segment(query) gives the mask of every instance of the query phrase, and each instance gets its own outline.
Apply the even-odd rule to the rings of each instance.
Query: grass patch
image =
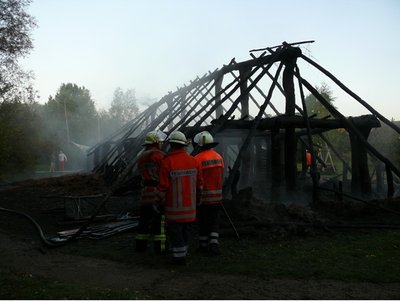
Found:
[[[399,255],[400,243],[400,230],[375,230],[366,232],[340,232],[306,238],[298,238],[272,242],[247,238],[239,240],[222,238],[221,242],[223,255],[219,257],[209,257],[200,255],[193,252],[189,258],[189,265],[185,267],[175,267],[168,263],[166,257],[157,255],[151,252],[140,254],[134,252],[133,234],[125,233],[103,240],[80,240],[59,249],[63,253],[114,260],[127,265],[138,265],[149,268],[172,269],[185,274],[210,273],[244,275],[263,278],[292,279],[311,279],[383,283],[400,282],[400,259]],[[115,300],[158,299],[156,293],[127,290],[115,291],[105,288],[88,287],[67,283],[60,282],[26,274],[19,274],[0,271],[0,299],[13,300],[40,300],[44,299],[57,300],[65,299],[74,300]]]
[[[297,239],[271,243],[250,241],[249,240],[231,241],[224,243],[224,255],[220,258],[207,261],[194,259],[195,265],[204,270],[238,274],[254,275],[262,277],[291,278],[308,279],[313,278],[345,281],[400,282],[400,260],[399,256],[400,242],[400,231],[374,231],[367,233],[337,233],[333,236],[321,236],[310,238]]]
[[[121,291],[114,291],[102,288],[90,288],[77,286],[46,279],[28,274],[21,274],[6,272],[0,272],[0,299],[5,300],[39,300],[43,299],[58,300],[64,299],[73,300],[116,300],[153,299],[149,296],[138,292],[132,292],[127,290]]]
[[[374,230],[366,232],[338,232],[327,235],[320,235],[313,237],[291,239],[275,242],[252,239],[243,239],[239,240],[222,238],[221,243],[223,255],[215,258],[199,255],[194,252],[190,255],[188,267],[176,268],[189,273],[194,272],[199,273],[203,272],[227,274],[242,274],[267,278],[312,279],[327,279],[343,281],[368,282],[400,282],[400,230]],[[134,245],[132,239],[127,245],[126,240],[121,240],[125,235],[133,238],[133,234],[123,234],[101,241],[79,241],[62,248],[64,252],[86,256],[103,258],[128,264],[138,264],[150,268],[167,268],[168,266],[165,256],[160,256],[150,253],[138,254],[134,252]],[[104,249],[101,244],[106,243],[115,249]]]

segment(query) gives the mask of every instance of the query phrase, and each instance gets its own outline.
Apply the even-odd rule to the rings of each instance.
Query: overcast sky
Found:
[[[291,1],[243,0],[112,0],[33,0],[28,12],[37,19],[38,27],[33,32],[34,48],[29,57],[21,61],[22,65],[36,74],[34,84],[40,95],[40,103],[45,103],[50,95],[54,96],[62,83],[73,83],[88,88],[98,108],[108,109],[116,88],[135,89],[138,98],[148,97],[157,99],[209,71],[221,67],[235,57],[237,62],[250,59],[249,49],[278,45],[284,41],[291,42],[315,40],[315,43],[302,46],[303,52],[328,70],[363,99],[386,117],[400,120],[400,0],[295,0]],[[364,113],[354,100],[328,82],[336,98],[335,105],[346,115],[359,115]],[[323,77],[307,78],[308,68],[302,75],[316,85],[322,85]]]

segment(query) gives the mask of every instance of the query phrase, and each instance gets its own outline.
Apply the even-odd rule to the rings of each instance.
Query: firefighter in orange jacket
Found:
[[[171,148],[168,154],[165,156],[161,166],[158,190],[160,191],[161,203],[165,208],[165,214],[167,226],[167,235],[169,246],[169,250],[172,256],[172,263],[186,265],[186,258],[190,241],[192,236],[193,223],[196,218],[196,195],[201,192],[202,180],[201,172],[195,158],[187,153],[185,148],[187,145],[187,140],[184,134],[178,130],[170,134],[168,141]]]
[[[310,173],[312,164],[312,157],[311,153],[307,148],[305,156],[306,160],[306,169],[308,173]]]
[[[203,178],[203,189],[198,208],[197,217],[199,225],[199,251],[208,253],[211,255],[219,255],[221,254],[219,246],[219,212],[223,197],[222,193],[224,161],[221,155],[211,148],[215,147],[218,143],[214,141],[212,136],[208,131],[204,131],[197,134],[193,140],[201,149],[200,153],[195,156],[201,167]]]
[[[159,182],[159,173],[162,161],[165,155],[160,149],[160,138],[158,133],[154,131],[147,133],[143,146],[144,148],[137,160],[137,166],[142,178],[142,186],[140,206],[140,216],[137,234],[136,237],[136,244],[135,248],[137,252],[142,252],[146,250],[148,241],[154,235],[154,239],[153,246],[156,253],[163,253],[165,250],[165,244],[166,238],[164,230],[164,217],[162,211],[158,206],[159,193],[157,189]]]

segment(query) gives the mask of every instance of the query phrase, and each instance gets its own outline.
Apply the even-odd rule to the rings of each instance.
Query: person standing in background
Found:
[[[305,156],[306,158],[306,172],[309,173],[310,173],[312,164],[312,157],[311,153],[307,148]]]
[[[60,171],[64,171],[65,167],[65,163],[68,161],[67,157],[63,152],[61,149],[58,155],[59,165],[59,169]]]

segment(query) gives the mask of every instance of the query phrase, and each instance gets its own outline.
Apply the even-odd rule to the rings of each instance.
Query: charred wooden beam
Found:
[[[239,70],[240,78],[244,80],[242,82],[241,80],[240,91],[240,95],[241,113],[241,117],[242,119],[249,116],[249,91],[247,90],[248,86],[247,81],[252,67],[246,66],[245,67]]]
[[[380,153],[370,144],[368,142],[358,130],[354,125],[354,124],[350,122],[332,105],[327,101],[325,99],[309,82],[304,79],[301,79],[302,83],[328,110],[332,115],[337,117],[347,124],[347,128],[351,131],[358,136],[358,139],[368,150],[371,153],[380,160],[386,164],[387,168],[389,168],[400,178],[400,170],[388,159]]]
[[[294,69],[296,65],[296,59],[302,51],[298,48],[291,48],[289,47],[283,56],[282,61],[286,66],[283,72],[283,88],[285,92],[285,97],[286,101],[285,108],[285,115],[289,117],[295,116],[295,108],[296,103],[295,99],[294,78]],[[295,134],[295,127],[287,125],[285,129],[285,143],[284,147],[285,153],[285,178],[288,189],[294,189],[296,184],[297,171],[296,156],[297,144],[297,140]]]
[[[249,92],[249,97],[257,107],[259,109],[261,107],[255,98]],[[263,96],[265,100],[266,98],[266,96],[262,90],[261,90],[256,84],[254,88],[262,95],[260,96]],[[275,108],[272,104],[271,102],[269,105],[269,106],[274,109],[277,115],[278,113]],[[230,72],[231,75],[236,79],[237,79],[237,76],[232,72]],[[248,79],[248,80],[252,85],[253,81],[250,76]],[[268,116],[265,111],[263,114],[263,115],[267,117]],[[257,58],[253,55],[252,53],[252,57],[255,58]],[[277,86],[280,87],[279,83],[277,83]],[[273,80],[273,76],[271,74],[271,76]],[[269,72],[266,73],[269,74]]]
[[[306,125],[302,116],[286,116],[285,115],[276,117],[261,119],[257,129],[260,130],[270,130],[275,128],[284,129],[289,127],[305,129]],[[313,118],[309,120],[311,128],[315,129],[316,132],[342,128],[348,128],[348,124],[341,119],[317,119]],[[363,115],[365,116],[352,117],[354,125],[361,127],[368,127],[375,128],[380,127],[380,123],[378,119],[372,115]],[[229,120],[225,122],[224,129],[248,129],[252,126],[252,121],[244,120]],[[220,120],[214,120],[211,124],[218,124]],[[307,133],[305,132],[298,132],[297,135],[304,135]]]
[[[257,128],[262,116],[262,114],[269,103],[280,74],[281,70],[284,64],[281,62],[276,72],[273,83],[269,89],[268,96],[265,100],[258,114],[252,122],[252,124],[246,137],[241,147],[237,158],[232,169],[232,174],[230,174],[227,180],[227,185],[228,189],[233,180],[233,177],[238,170],[240,165],[240,162],[245,155],[249,154],[248,148],[250,144],[252,138],[256,132]],[[259,80],[263,76],[264,72],[262,72],[250,86],[246,89],[245,93],[247,93],[256,85]],[[217,127],[220,125],[216,124],[215,127]],[[225,193],[225,197],[227,193],[225,190],[224,195]]]
[[[373,108],[373,107],[363,100],[356,94],[347,87],[342,83],[328,71],[318,64],[309,58],[301,54],[300,57],[315,67],[331,79],[340,87],[351,96],[376,116],[382,121],[390,127],[400,134],[400,127],[386,118]]]
[[[271,179],[273,184],[278,184],[280,183],[282,179],[282,175],[281,171],[284,170],[280,167],[284,164],[282,164],[281,149],[282,144],[281,143],[281,136],[280,132],[278,128],[276,128],[271,130]]]
[[[367,150],[363,144],[361,143],[359,138],[354,132],[350,131],[350,137],[352,165],[352,170],[351,189],[353,194],[369,195],[371,192],[371,182],[369,174],[368,161]],[[357,127],[359,131],[363,136],[363,137],[367,141],[371,128],[367,127]]]
[[[221,77],[215,79],[215,104],[220,104],[221,102],[221,94],[223,78],[223,75],[219,76]],[[215,115],[216,119],[223,115],[223,107],[224,106],[220,105],[216,108],[215,112],[216,116]]]
[[[182,93],[179,101],[180,103],[180,105],[183,109],[180,114],[181,116],[181,120],[186,114],[186,109],[187,109],[185,105],[186,103],[187,94],[186,93]]]
[[[307,134],[305,129],[306,125],[302,116],[295,116],[291,117],[283,116],[279,116],[275,117],[260,120],[257,130],[262,131],[276,129],[284,129],[289,126],[301,129],[303,129],[295,132],[296,136],[302,136]],[[314,129],[310,132],[313,134],[319,134],[332,129],[348,128],[347,124],[340,119],[309,119],[311,128]],[[380,127],[380,123],[378,119],[372,115],[363,115],[365,116],[354,117],[352,118],[353,124],[359,127],[365,127],[376,128]],[[251,120],[227,120],[220,132],[224,130],[246,130],[251,128],[253,121]],[[198,127],[189,127],[181,128],[189,137],[194,135],[198,132],[205,130],[210,131],[213,127],[213,125],[221,122],[217,119],[212,121],[211,125]]]

